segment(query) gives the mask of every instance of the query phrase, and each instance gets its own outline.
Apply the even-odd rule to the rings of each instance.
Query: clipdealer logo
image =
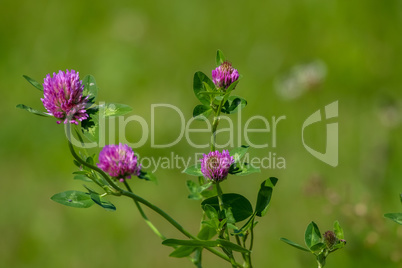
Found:
[[[305,143],[304,136],[304,132],[305,128],[313,124],[324,120],[321,114],[321,110],[317,110],[306,119],[303,124],[302,129],[302,139],[303,145],[309,153],[318,159],[327,164],[334,167],[338,166],[338,123],[326,123],[326,149],[324,154],[313,149]],[[325,120],[338,117],[338,100],[325,106],[324,111],[325,116]]]
[[[195,118],[191,118],[186,122],[185,117],[181,110],[174,105],[163,103],[151,105],[151,121],[147,122],[144,118],[138,115],[132,115],[127,117],[119,116],[117,126],[115,120],[109,121],[106,129],[107,111],[115,109],[110,105],[102,103],[99,106],[98,120],[99,124],[98,130],[94,133],[97,136],[96,141],[90,140],[83,141],[77,139],[69,133],[71,129],[65,129],[67,136],[74,146],[90,149],[91,148],[102,147],[108,144],[113,144],[117,134],[120,142],[127,144],[131,147],[136,148],[140,147],[150,141],[151,148],[167,148],[175,146],[184,138],[190,146],[199,149],[204,149],[209,147],[209,143],[201,144],[195,143],[191,134],[195,132],[199,133],[210,132],[212,127],[208,120],[204,121],[204,129],[192,128],[192,124]],[[237,119],[237,130],[230,118],[224,115],[219,118],[228,122],[228,128],[224,128],[219,132],[227,132],[229,137],[224,144],[216,144],[217,148],[223,148],[241,146],[243,137],[249,146],[257,149],[268,148],[277,148],[277,139],[278,123],[287,117],[284,115],[278,117],[272,116],[271,120],[261,115],[255,115],[250,118],[249,117],[243,125],[241,111],[238,112]],[[326,120],[338,117],[338,100],[325,106],[323,116],[321,110],[317,110],[306,119],[302,126],[302,141],[303,145],[309,153],[318,159],[327,164],[334,167],[338,166],[338,123],[331,122],[326,125],[326,148],[324,153],[315,150],[305,143],[305,129],[314,124]],[[180,133],[174,140],[166,143],[158,143],[156,138],[158,131],[156,128],[157,122],[157,110],[161,113],[166,113],[168,109],[177,114],[175,119],[179,122],[179,126]],[[170,157],[148,158],[145,156],[141,158],[145,161],[144,166],[153,166],[165,169],[177,168],[181,169],[187,166],[194,161],[198,161],[199,157],[195,155],[193,159],[177,155],[172,152]],[[271,151],[264,157],[258,157],[250,158],[248,154],[245,155],[245,161],[253,166],[258,167],[272,169],[281,169],[286,168],[286,163],[285,158]],[[139,127],[140,138],[137,142],[131,143],[127,140],[126,133],[127,125],[131,122],[136,122]],[[267,135],[268,139],[258,140],[263,143],[256,143],[249,135],[253,133]],[[259,128],[253,128],[250,126],[253,121],[261,123]],[[237,139],[233,136],[236,131]],[[119,130],[116,134],[116,126]],[[108,135],[108,141],[105,139]]]

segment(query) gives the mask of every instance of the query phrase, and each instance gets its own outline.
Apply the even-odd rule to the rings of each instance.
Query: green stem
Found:
[[[327,257],[329,253],[326,249],[324,252],[318,255],[316,255],[318,266],[318,268],[321,268],[325,266],[326,261],[326,257]]]
[[[148,218],[143,210],[141,206],[137,200],[133,199],[134,202],[142,217],[147,224],[150,228],[157,236],[163,240],[166,240],[166,238],[152,223]],[[125,179],[123,183],[129,192],[133,193],[133,192],[130,187],[126,180]]]
[[[222,190],[219,183],[220,182],[216,182],[216,186],[218,199],[220,211],[222,213],[224,213],[224,208],[222,194],[223,196]],[[230,242],[228,230],[226,227],[226,223],[222,228],[219,234],[219,238],[228,240]],[[228,256],[230,260],[233,267],[235,267],[236,262],[233,255],[232,251],[228,249],[223,248],[224,253]],[[225,238],[224,234],[226,230],[226,236]]]
[[[138,202],[143,204],[151,209],[157,213],[165,219],[176,228],[176,229],[189,238],[197,240],[199,240],[191,234],[172,218],[165,212],[161,209],[148,201],[137,195],[131,192],[121,189],[121,194],[130,198]]]
[[[224,208],[222,194],[223,196],[222,190],[220,186],[219,182],[216,182],[217,196],[218,197],[219,211],[220,211],[219,215],[223,215],[224,211]],[[219,238],[223,239],[227,239],[224,237],[224,233],[226,229],[226,224],[225,224],[220,231],[219,236]]]
[[[212,128],[211,145],[211,151],[215,151],[216,139],[216,132],[217,126],[219,122],[219,118],[215,117],[214,118]]]
[[[217,192],[218,200],[220,211],[222,214],[225,213],[224,210],[223,197],[223,193],[219,182],[216,182],[216,186]],[[221,231],[220,238],[226,239],[229,241],[230,241],[230,237],[229,235],[228,228],[226,228],[226,224],[225,224]],[[226,237],[223,235],[226,230]]]
[[[246,254],[247,256],[247,262],[248,266],[246,267],[251,268],[252,268],[251,256],[252,248],[253,250],[254,234],[254,219],[253,217],[252,223],[250,229],[250,246],[249,248],[250,252]]]
[[[243,246],[238,235],[235,235],[236,241],[238,245],[243,247]],[[245,261],[245,265],[247,262],[247,257],[246,253],[241,253],[242,256],[244,261]]]
[[[213,122],[212,127],[211,145],[211,151],[215,151],[216,139],[216,132],[219,122],[220,118],[219,118],[223,104],[224,100],[224,98],[220,103],[217,109],[218,110],[215,110]]]
[[[253,218],[252,223],[250,229],[250,233],[251,237],[250,240],[250,245],[249,249],[251,252],[253,248],[254,236],[254,222],[255,218]]]
[[[215,151],[216,143],[216,133],[220,118],[219,118],[223,104],[224,100],[223,98],[218,107],[214,112],[214,117],[212,125],[211,142],[211,151]],[[219,182],[217,182],[216,185],[217,192],[219,205],[220,212],[223,213],[224,209],[222,197],[222,191],[220,187]],[[223,248],[224,253],[228,256],[232,265],[232,267],[237,267],[238,265],[235,260],[231,250],[230,250]],[[220,232],[218,236],[222,239],[227,239],[229,242],[229,237],[227,228],[224,228],[227,226],[224,226]],[[226,229],[227,237],[227,238],[224,237],[224,233]]]
[[[218,199],[220,211],[223,212],[224,206],[223,208],[223,203],[222,194],[223,196],[222,190],[220,186],[220,183],[218,182],[216,182],[216,186]]]
[[[237,268],[237,264],[235,260],[231,251],[230,251],[226,254],[229,256],[231,264],[232,264],[232,268]]]
[[[87,148],[86,148],[82,137],[80,133],[81,133],[79,127],[76,125],[74,125],[74,130],[75,130],[79,140],[81,143],[81,145],[85,152],[84,156],[85,156],[86,159],[89,155]],[[91,173],[93,177],[91,178],[93,182],[97,184],[99,187],[104,188],[102,183],[99,179],[97,174],[92,170]],[[67,127],[68,131],[68,139],[70,142],[71,134],[71,127],[69,124]],[[109,193],[105,193],[106,196]]]

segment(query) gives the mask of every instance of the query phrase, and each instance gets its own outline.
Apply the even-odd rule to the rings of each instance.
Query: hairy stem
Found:
[[[137,200],[133,199],[134,202],[142,217],[147,224],[150,228],[157,236],[163,240],[166,240],[166,238],[152,223],[148,218],[143,210],[141,206]],[[129,185],[126,180],[124,180],[124,184],[129,192],[133,193]]]
[[[211,142],[211,151],[215,151],[216,139],[216,131],[219,123],[221,110],[223,105],[224,100],[222,100],[219,105],[217,109],[214,113],[214,117],[212,125]]]

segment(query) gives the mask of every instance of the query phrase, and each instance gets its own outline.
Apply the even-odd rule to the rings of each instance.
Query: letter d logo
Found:
[[[308,117],[303,124],[302,131],[302,141],[304,146],[308,152],[318,159],[334,167],[338,166],[338,123],[328,123],[326,129],[327,129],[326,146],[326,150],[324,154],[317,151],[308,146],[304,141],[304,129],[308,126],[322,120],[321,116],[321,112],[322,111],[318,110]],[[328,119],[338,117],[338,100],[332,103],[325,106],[325,119]]]

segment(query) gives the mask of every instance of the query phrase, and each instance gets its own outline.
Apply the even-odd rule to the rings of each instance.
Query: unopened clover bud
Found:
[[[330,249],[338,242],[338,239],[333,231],[327,231],[323,234],[324,237],[324,241],[326,245],[327,248]]]

